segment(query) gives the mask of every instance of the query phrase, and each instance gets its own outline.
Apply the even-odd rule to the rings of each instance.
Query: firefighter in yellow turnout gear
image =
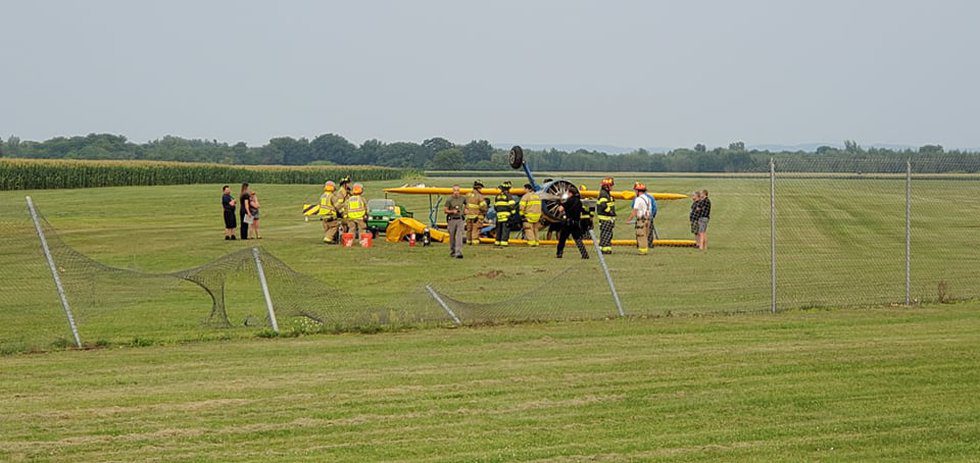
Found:
[[[466,231],[467,241],[472,245],[479,244],[480,232],[484,224],[488,207],[484,196],[480,190],[485,185],[479,180],[474,181],[472,191],[466,195],[465,202],[465,209]]]
[[[494,206],[496,214],[495,246],[500,247],[509,246],[510,231],[508,226],[508,222],[512,214],[516,212],[517,204],[513,197],[510,194],[510,189],[513,184],[509,181],[505,181],[499,187],[500,193],[494,197]]]
[[[366,218],[368,210],[367,206],[367,202],[363,196],[363,186],[358,183],[353,185],[351,195],[347,198],[343,209],[344,223],[348,232],[354,232],[357,238],[367,229]]]
[[[540,194],[534,191],[531,184],[525,184],[524,186],[526,193],[521,199],[519,205],[521,215],[523,219],[523,229],[528,246],[535,247],[539,245],[538,237],[538,233],[540,226],[540,221],[542,214],[542,203]]]
[[[332,181],[327,181],[320,197],[319,210],[318,214],[322,222],[324,233],[323,242],[329,244],[335,244],[337,235],[341,224],[336,202],[337,198],[342,197],[342,193],[336,192],[336,184]]]
[[[596,205],[596,217],[599,223],[600,235],[600,251],[604,254],[612,254],[612,241],[614,230],[616,213],[615,206],[615,200],[611,195],[611,190],[614,185],[614,180],[610,177],[606,177],[601,182],[599,196]]]

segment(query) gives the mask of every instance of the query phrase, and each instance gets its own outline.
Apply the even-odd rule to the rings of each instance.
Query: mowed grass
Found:
[[[764,179],[657,178],[650,181],[656,191],[712,190],[711,250],[659,249],[645,259],[624,247],[608,260],[628,313],[648,316],[628,319],[406,330],[369,335],[355,333],[264,339],[238,322],[265,310],[251,275],[233,279],[228,308],[236,328],[204,328],[211,301],[191,288],[124,288],[79,301],[79,325],[84,341],[106,348],[0,356],[0,461],[720,461],[971,461],[980,453],[980,307],[975,301],[908,308],[886,305],[903,298],[904,224],[904,194],[900,181],[804,179],[780,182],[780,314],[768,315],[768,182]],[[420,247],[382,243],[371,249],[339,249],[320,245],[319,223],[304,223],[297,213],[304,197],[315,198],[316,186],[257,185],[265,210],[263,247],[297,270],[351,293],[362,306],[431,304],[419,290],[427,282],[463,301],[496,301],[525,295],[512,309],[558,318],[567,313],[614,314],[600,274],[589,280],[547,284],[556,273],[581,262],[566,258],[557,266],[550,249],[467,249],[465,260],[449,260],[444,246]],[[103,264],[162,273],[195,266],[255,243],[221,241],[217,185],[29,192],[66,243]],[[957,212],[977,204],[978,181],[922,181],[914,191],[914,298],[935,300],[938,281],[946,281],[953,298],[976,296],[977,218]],[[12,219],[0,222],[0,339],[9,346],[52,348],[67,337],[66,325],[31,231]],[[665,237],[688,237],[686,201],[664,207],[657,226]],[[0,206],[5,218],[22,213],[23,192],[2,192]],[[403,199],[416,212],[427,208],[426,198]],[[794,310],[801,306],[848,306],[862,309]],[[369,193],[398,182],[367,183]],[[616,237],[627,238],[631,230],[620,225]]]
[[[22,199],[29,193],[58,233],[61,241],[103,264],[146,272],[169,272],[198,266],[232,252],[258,244],[296,270],[350,295],[342,301],[323,301],[317,310],[369,311],[380,308],[438,315],[441,311],[423,289],[426,283],[462,302],[489,304],[476,319],[462,309],[463,322],[610,317],[617,313],[595,259],[586,264],[576,258],[554,259],[554,248],[492,250],[489,246],[467,248],[465,260],[449,260],[445,244],[412,248],[379,240],[372,249],[345,249],[323,245],[320,224],[301,220],[300,205],[315,201],[320,191],[316,185],[259,185],[254,185],[263,203],[263,241],[229,242],[221,240],[220,185],[204,185],[0,192],[0,242],[5,265],[0,266],[0,341],[5,352],[63,346],[70,336]],[[785,176],[777,184],[779,308],[822,307],[862,307],[904,302],[904,180],[895,178],[853,180]],[[607,261],[628,315],[654,316],[674,314],[760,312],[770,309],[769,246],[769,183],[767,178],[655,178],[644,179],[654,192],[684,192],[708,187],[714,204],[707,253],[688,248],[658,248],[648,257],[638,256],[634,248],[619,248]],[[164,285],[157,279],[114,280],[108,290],[83,280],[71,282],[68,296],[75,308],[83,341],[92,344],[153,344],[254,336],[260,328],[243,326],[245,320],[262,320],[266,309],[254,275],[232,275],[226,288],[227,309],[234,328],[218,330],[202,326],[212,306],[206,294],[190,284]],[[946,297],[960,299],[978,296],[980,273],[973,270],[980,257],[980,217],[962,211],[980,209],[980,180],[916,180],[913,189],[913,299],[935,302],[942,282]],[[689,201],[662,202],[656,224],[662,238],[691,238],[688,222]],[[429,205],[427,197],[393,196],[426,223]],[[624,223],[628,205],[621,201],[616,238],[630,238],[633,230]],[[404,181],[366,182],[367,197],[382,197],[381,189]],[[435,185],[469,184],[473,179],[411,179]],[[553,279],[569,267],[578,268],[572,281]],[[593,186],[598,179],[576,178],[575,182]],[[619,188],[628,188],[632,179],[619,178]],[[293,326],[284,311],[282,326]],[[483,178],[488,185],[503,179]]]
[[[188,345],[58,352],[0,358],[0,461],[146,461],[175,462],[220,461],[429,461],[974,461],[980,452],[980,356],[980,313],[975,303],[907,309],[789,312],[776,315],[578,322],[273,339],[246,339]]]

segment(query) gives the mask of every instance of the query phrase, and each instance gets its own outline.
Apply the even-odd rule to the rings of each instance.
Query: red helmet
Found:
[[[638,181],[634,183],[633,189],[637,191],[647,191],[647,187],[642,183]]]
[[[613,187],[614,185],[614,181],[612,177],[606,177],[602,179],[600,184],[601,188],[609,189]]]

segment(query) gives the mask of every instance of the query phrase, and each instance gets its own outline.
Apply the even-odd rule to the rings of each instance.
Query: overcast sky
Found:
[[[627,147],[721,145],[740,139],[750,144],[858,141],[918,145],[937,142],[949,147],[980,147],[980,1],[527,1],[169,1],[5,1],[0,8],[0,134],[36,140],[95,132],[119,133],[139,142],[169,134],[259,145],[276,136],[310,137],[333,131],[359,143],[366,139],[421,141],[437,135],[460,143],[475,139],[519,143],[607,144]]]

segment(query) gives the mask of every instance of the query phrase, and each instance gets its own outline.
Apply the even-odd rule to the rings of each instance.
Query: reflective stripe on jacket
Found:
[[[516,203],[512,196],[506,193],[502,193],[495,196],[494,206],[497,214],[497,221],[507,221],[516,208]]]
[[[529,223],[536,223],[540,220],[542,213],[542,203],[540,195],[535,192],[528,192],[521,198],[520,205],[520,213],[526,218]]]
[[[333,193],[323,193],[320,197],[320,201],[318,215],[328,218],[332,219],[337,217],[337,213],[333,205]]]
[[[353,195],[347,199],[347,203],[345,209],[347,218],[355,220],[359,220],[364,218],[367,212],[367,205],[363,198],[359,195]]]
[[[599,200],[596,201],[595,210],[596,215],[599,220],[615,220],[616,216],[616,201],[609,192],[609,190],[603,189],[599,191]]]
[[[615,204],[615,200],[611,195],[607,189],[601,189],[599,195],[597,202],[596,213],[600,221],[601,220],[614,220],[616,215]]]
[[[484,215],[486,212],[487,207],[482,194],[476,191],[472,191],[466,195],[465,217],[468,219],[476,219]]]

